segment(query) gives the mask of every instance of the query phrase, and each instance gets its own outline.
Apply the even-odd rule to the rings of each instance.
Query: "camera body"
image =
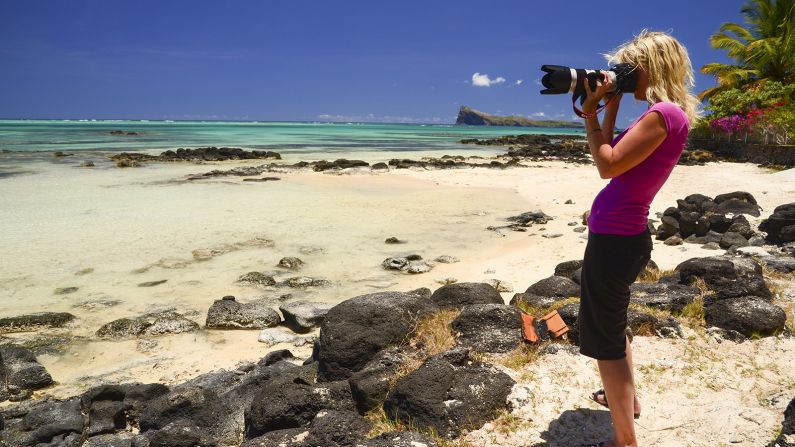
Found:
[[[540,79],[545,89],[540,91],[541,94],[559,94],[572,93],[575,100],[580,97],[583,102],[586,96],[585,89],[585,82],[588,82],[592,90],[596,89],[597,80],[602,80],[603,76],[598,70],[588,69],[579,69],[556,65],[542,65],[541,69],[546,74]],[[629,93],[634,92],[637,86],[638,73],[634,66],[627,64],[618,64],[605,71],[605,75],[611,78],[615,87],[615,92],[622,92]]]

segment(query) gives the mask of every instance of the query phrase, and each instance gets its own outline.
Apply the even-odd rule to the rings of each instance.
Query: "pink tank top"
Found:
[[[670,102],[660,102],[654,104],[611,142],[611,146],[615,146],[630,129],[649,113],[656,111],[662,115],[667,131],[667,136],[659,146],[642,162],[620,175],[613,178],[599,193],[594,199],[588,221],[589,231],[596,233],[626,235],[638,235],[646,230],[650,204],[659,190],[668,178],[682,153],[689,130],[689,123],[687,115],[677,104]]]

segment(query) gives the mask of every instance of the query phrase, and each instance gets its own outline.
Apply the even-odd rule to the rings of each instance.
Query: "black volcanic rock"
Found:
[[[355,372],[361,370],[376,353],[388,346],[404,342],[415,326],[417,319],[430,314],[438,309],[434,303],[424,296],[395,292],[378,292],[351,298],[336,305],[328,311],[321,326],[318,357],[319,364],[318,379],[324,381],[347,379]]]
[[[503,304],[477,304],[464,307],[460,314],[451,323],[452,329],[458,334],[458,344],[478,352],[493,353],[501,353],[510,351],[520,346],[522,342],[522,325],[521,312],[517,307]]]
[[[784,329],[786,318],[785,311],[781,308],[757,297],[747,296],[721,300],[705,306],[705,319],[707,324],[728,330],[736,331],[748,337],[755,335],[768,335]]]
[[[496,289],[487,283],[479,283],[464,282],[444,285],[432,293],[430,300],[441,308],[454,308],[461,309],[467,305],[478,304],[504,304],[502,297]]]
[[[240,148],[220,147],[202,147],[193,149],[185,148],[180,148],[175,151],[171,150],[166,151],[157,156],[143,153],[127,153],[125,152],[111,156],[110,159],[118,163],[123,161],[132,162],[163,162],[186,161],[216,161],[239,160],[268,159],[281,159],[280,154],[272,151],[262,151],[256,150],[248,151]]]
[[[691,284],[695,278],[702,278],[709,288],[716,292],[717,299],[731,298],[751,295],[770,300],[772,295],[764,280],[761,266],[754,261],[746,258],[730,258],[722,256],[701,258],[691,258],[679,264],[675,270],[679,272],[680,284]]]
[[[432,428],[445,437],[456,437],[465,429],[479,427],[485,422],[494,418],[499,410],[507,408],[506,399],[515,382],[507,375],[493,366],[480,363],[470,358],[467,349],[455,349],[431,357],[417,369],[399,380],[386,399],[384,409],[389,417],[404,421],[410,421],[420,428]]]
[[[759,226],[759,230],[767,233],[766,241],[777,244],[795,241],[795,202],[790,203],[777,206],[769,217],[763,220]]]

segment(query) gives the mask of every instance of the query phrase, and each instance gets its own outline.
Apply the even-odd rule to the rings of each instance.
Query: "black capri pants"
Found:
[[[600,234],[589,231],[582,269],[581,280],[581,299],[577,321],[580,341],[580,354],[599,360],[615,360],[625,358],[627,317],[627,312],[630,299],[630,286],[649,261],[653,245],[648,227],[643,233],[635,235]]]

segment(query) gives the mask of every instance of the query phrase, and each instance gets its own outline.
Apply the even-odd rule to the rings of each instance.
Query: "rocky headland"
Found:
[[[456,120],[456,124],[461,125],[488,126],[538,127],[553,128],[582,128],[582,124],[577,122],[556,120],[534,120],[521,116],[498,116],[479,111],[466,106],[461,106]]]

